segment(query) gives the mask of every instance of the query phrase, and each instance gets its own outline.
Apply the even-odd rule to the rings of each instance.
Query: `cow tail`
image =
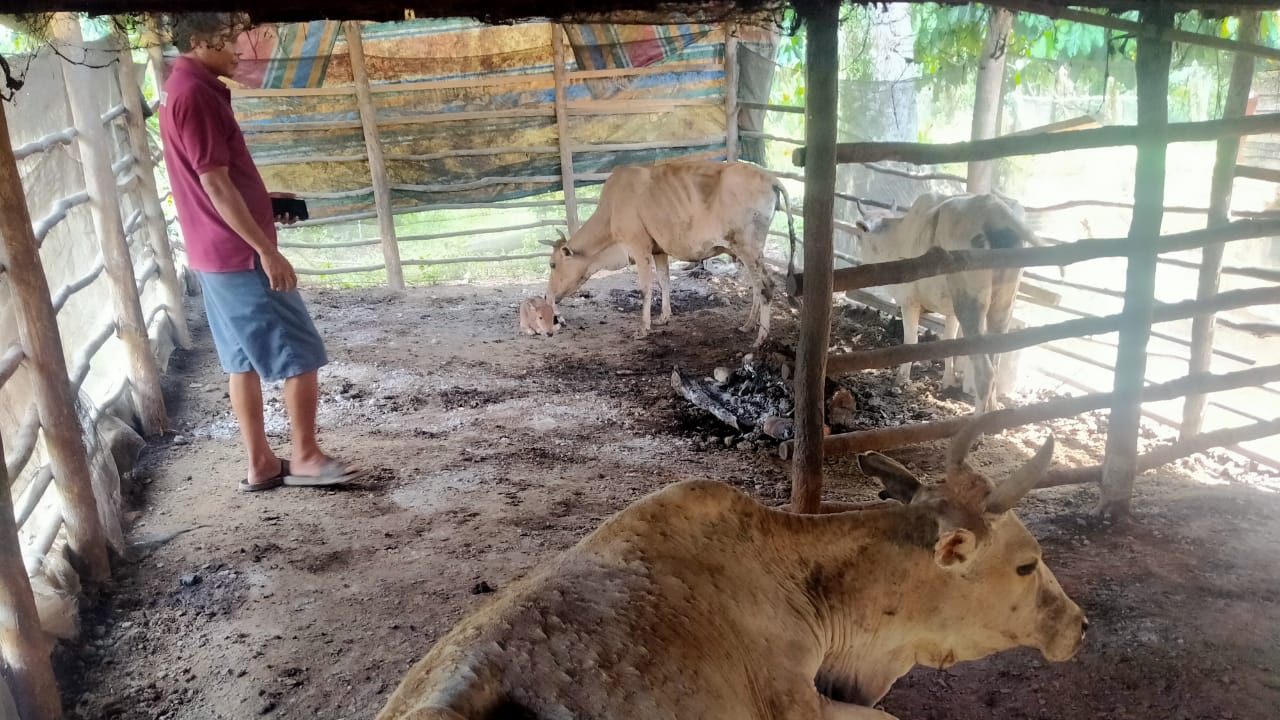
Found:
[[[787,268],[787,277],[789,281],[795,277],[795,254],[797,239],[794,223],[794,219],[790,211],[790,204],[789,195],[783,183],[777,178],[773,178],[772,184],[782,200],[783,210],[787,220],[789,240],[789,250]],[[796,300],[791,297],[790,293],[786,293],[789,302],[795,306]]]

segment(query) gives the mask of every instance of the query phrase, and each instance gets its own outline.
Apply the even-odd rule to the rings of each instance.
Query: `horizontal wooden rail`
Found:
[[[386,161],[411,162],[424,162],[457,157],[490,156],[508,154],[558,154],[558,148],[551,146],[521,146],[517,147],[460,149],[424,154],[384,153]],[[359,162],[367,162],[367,156],[363,154],[357,155],[340,155],[320,156],[306,155],[266,158],[254,161],[258,167],[297,164]]]
[[[105,265],[99,253],[93,268],[83,276],[60,288],[53,296],[52,303],[55,313],[60,312],[70,298],[70,297],[91,285],[105,270]]]
[[[762,103],[746,102],[738,102],[740,108],[795,114],[805,114],[805,106],[792,106]]]
[[[131,155],[126,155],[115,162],[111,165],[111,171],[113,175],[118,176],[125,170],[133,167],[137,160]]]
[[[1237,165],[1235,169],[1235,177],[1253,179],[1271,182],[1280,183],[1280,170],[1241,165]]]
[[[904,426],[830,435],[824,441],[824,453],[829,457],[873,450],[886,450],[949,438],[973,420],[973,416],[962,416],[948,419]],[[1280,381],[1280,365],[1270,365],[1223,374],[1205,373],[1185,376],[1165,383],[1146,385],[1141,391],[1142,402],[1166,401],[1182,397],[1190,393],[1211,393]],[[1052,400],[1034,405],[995,410],[981,417],[988,432],[1078,415],[1108,407],[1113,403],[1113,394],[1108,392]],[[779,453],[783,459],[789,459],[794,442],[789,440],[779,445]]]
[[[231,88],[232,99],[249,98],[282,98],[328,96],[354,96],[355,92],[354,86],[329,86],[331,87],[285,88]]]
[[[430,234],[410,235],[397,238],[398,243],[425,241],[459,237],[465,237],[513,232],[543,227],[564,226],[564,220],[544,220],[520,225],[490,227]],[[377,245],[381,243],[381,239],[373,238],[353,241],[326,243],[279,242],[279,247],[312,250],[334,249]]]
[[[664,74],[702,72],[723,72],[724,66],[720,63],[694,62],[657,64],[640,67],[582,71],[569,71],[565,76],[571,81],[578,81],[622,77],[635,77]]]
[[[20,366],[22,362],[25,358],[25,354],[19,342],[15,341],[0,355],[0,388],[10,379]]]
[[[103,347],[109,339],[116,335],[116,326],[114,322],[110,322],[96,335],[91,338],[76,356],[76,360],[69,373],[71,387],[73,395],[79,392],[90,370],[93,358]]]
[[[47,151],[55,146],[71,144],[79,134],[75,128],[67,128],[15,148],[13,153],[16,160],[22,160],[30,156]]]
[[[867,162],[862,166],[876,173],[920,181],[944,180],[967,185],[967,179],[954,174],[935,172],[917,172],[885,166],[877,163]]]
[[[27,572],[30,577],[39,572],[45,556],[49,553],[63,526],[64,522],[63,512],[60,507],[55,507],[53,512],[45,519],[44,524],[33,533],[33,538],[30,544],[23,548],[24,564]]]
[[[760,139],[798,146],[804,146],[806,142],[802,139],[798,139],[774,135],[765,132],[749,131],[745,131],[739,130],[740,137],[747,138]]]
[[[137,294],[141,297],[147,284],[159,276],[159,265],[155,258],[151,257],[147,261],[135,274],[136,286]]]
[[[106,125],[109,124],[116,119],[125,115],[127,111],[124,105],[120,104],[113,107],[101,115],[102,124]]]
[[[576,144],[571,146],[571,151],[575,153],[604,152],[619,152],[661,149],[673,149],[695,147],[711,146],[726,143],[723,135],[698,138],[657,142],[640,142],[597,144]]]
[[[38,440],[41,427],[37,409],[33,403],[28,409],[19,424],[18,429],[11,439],[4,461],[11,483],[15,480],[26,466],[33,454]]]
[[[461,257],[425,260],[403,260],[401,264],[405,266],[429,266],[468,263],[499,262],[544,258],[550,257],[550,253],[536,253],[484,256]],[[323,269],[295,268],[298,275],[336,275],[361,272],[371,272],[385,269],[385,264],[376,264],[372,265],[358,266],[345,268]]]
[[[981,353],[1004,353],[1057,340],[1119,331],[1125,319],[1121,313],[1107,316],[1083,318],[993,335],[984,335],[909,345],[900,345],[831,355],[827,361],[828,374],[848,373],[872,368],[891,367],[899,364]],[[1259,305],[1280,304],[1280,286],[1225,292],[1202,301],[1198,300],[1155,305],[1151,322],[1158,323],[1189,318],[1197,315]]]
[[[562,182],[560,176],[545,175],[547,176],[509,176],[485,177],[471,182],[448,184],[417,184],[395,183],[391,184],[391,189],[396,190],[429,193],[452,192],[470,190],[494,185],[511,184],[549,184]]]
[[[75,207],[88,203],[90,199],[87,191],[82,191],[59,200],[55,203],[49,214],[33,223],[33,231],[38,247],[42,244],[44,239],[55,225],[65,219],[68,212]]]
[[[23,490],[16,500],[14,509],[17,526],[21,528],[30,517],[52,482],[53,474],[51,465],[44,464]]]
[[[488,75],[478,77],[444,80],[415,81],[404,83],[387,83],[371,84],[370,91],[375,95],[379,94],[416,92],[453,89],[469,89],[485,87],[498,87],[514,85],[527,85],[531,84],[551,87],[553,82],[550,71],[543,73],[532,74]]]
[[[948,251],[936,247],[915,258],[868,264],[836,270],[834,274],[833,292],[911,282],[922,278],[974,270],[1046,266],[1063,266],[1101,258],[1127,256],[1136,245],[1128,238],[1081,240],[1056,246],[1009,249]],[[1270,236],[1280,234],[1280,220],[1252,221],[1236,221],[1217,228],[1160,236],[1149,241],[1162,253],[1190,250],[1214,243]],[[803,272],[788,279],[788,292],[798,297],[803,289]]]
[[[873,162],[889,160],[925,165],[972,162],[1024,155],[1037,155],[1076,150],[1136,145],[1139,135],[1137,126],[1111,126],[1102,128],[1060,133],[1043,133],[1021,136],[1008,136],[986,140],[941,144],[890,142],[841,143],[837,145],[837,162],[844,164]],[[1215,141],[1221,138],[1280,132],[1280,112],[1220,120],[1168,124],[1165,135],[1168,143]],[[803,168],[805,148],[801,147],[793,152],[793,163]]]
[[[137,230],[140,225],[144,215],[142,209],[137,209],[125,220],[123,229],[126,235],[131,235]]]
[[[1137,457],[1136,473],[1143,473],[1182,458],[1218,447],[1226,447],[1245,442],[1257,440],[1280,434],[1280,417],[1270,420],[1265,420],[1248,425],[1221,429],[1203,433],[1181,440],[1163,445]],[[1036,486],[1040,488],[1100,482],[1102,474],[1102,465],[1095,466],[1051,469]]]
[[[622,100],[591,100],[569,101],[566,105],[571,114],[579,116],[591,115],[649,114],[671,112],[678,108],[691,107],[723,107],[723,101],[718,99],[700,99]]]

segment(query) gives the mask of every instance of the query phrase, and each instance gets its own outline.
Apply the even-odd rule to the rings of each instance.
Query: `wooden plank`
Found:
[[[973,420],[973,416],[962,416],[912,425],[829,435],[825,441],[825,450],[830,456],[845,455],[872,450],[889,450],[952,437]],[[1107,392],[1056,399],[1033,405],[995,410],[981,417],[989,432],[1078,415],[1113,406],[1115,393]],[[1175,399],[1193,391],[1218,392],[1280,381],[1280,365],[1270,365],[1230,373],[1187,376],[1164,383],[1146,385],[1140,388],[1140,399],[1145,402],[1165,401]],[[794,441],[787,441],[779,445],[779,454],[785,460],[794,454]]]
[[[142,212],[146,222],[148,244],[159,264],[162,301],[178,311],[169,314],[175,342],[181,349],[191,349],[192,339],[183,307],[183,289],[179,280],[156,183],[141,101],[141,89],[137,82],[128,38],[117,34],[117,41],[122,49],[119,56],[118,76],[125,107],[128,113],[127,128],[130,149],[136,164],[136,176],[140,184]]]
[[[1229,220],[1236,160],[1240,147],[1240,138],[1223,138],[1217,142],[1215,165],[1212,173],[1207,228],[1226,226]],[[1256,61],[1252,56],[1237,52],[1234,58],[1223,113],[1224,118],[1243,117],[1246,113]],[[1192,346],[1188,369],[1192,373],[1209,371],[1213,355],[1215,319],[1213,312],[1194,316],[1191,332]],[[1215,243],[1203,247],[1197,285],[1197,297],[1202,299],[1218,294],[1225,247],[1225,243]],[[1184,400],[1180,438],[1184,440],[1201,433],[1207,396],[1194,392]],[[1256,41],[1260,24],[1259,12],[1243,14],[1239,20],[1237,35],[1244,42]]]
[[[828,361],[828,375],[834,375],[881,367],[890,367],[907,362],[917,362],[978,353],[1003,353],[1039,345],[1056,340],[1115,332],[1121,329],[1126,318],[1122,313],[1104,316],[1082,318],[995,335],[985,335],[909,345],[900,345],[832,355]],[[1209,309],[1216,311],[1270,304],[1280,304],[1280,286],[1225,292],[1206,299],[1159,305],[1152,312],[1152,323],[1159,323],[1188,318]]]
[[[844,164],[891,160],[926,165],[970,162],[1025,155],[1041,155],[1066,151],[1135,145],[1140,141],[1138,126],[1110,126],[1102,128],[1064,133],[1045,133],[1021,136],[1007,136],[983,141],[940,144],[893,142],[840,143],[837,148],[838,162]],[[1166,138],[1169,143],[1217,141],[1221,137],[1280,133],[1280,113],[1254,115],[1236,119],[1168,124]],[[798,148],[793,154],[793,161],[798,167],[804,164],[805,148]]]
[[[25,720],[57,720],[62,717],[60,694],[52,668],[48,644],[40,621],[21,549],[10,488],[10,476],[0,467],[0,616],[5,619],[0,625],[0,656],[6,669],[4,681],[9,683],[19,717]],[[0,442],[0,457],[4,445]]]
[[[1254,179],[1272,182],[1280,183],[1280,170],[1271,169],[1240,165],[1235,168],[1235,177]]]
[[[8,275],[14,312],[29,368],[41,424],[47,428],[46,443],[56,482],[66,513],[70,547],[85,568],[87,580],[95,584],[107,581],[110,572],[106,551],[105,537],[90,483],[90,472],[74,400],[70,389],[62,344],[17,165],[13,157],[4,103],[0,105],[0,238],[3,242],[6,262],[12,271]]]
[[[794,114],[806,114],[806,108],[803,106],[790,106],[764,103],[744,102],[739,102],[738,105],[742,108]]]
[[[390,184],[382,149],[375,108],[371,96],[364,56],[360,23],[348,20],[344,25],[345,35],[347,42],[372,182],[375,205],[380,228],[381,244],[386,270],[388,286],[395,291],[403,290],[405,286],[396,237],[396,230],[391,205]]]
[[[915,258],[868,264],[836,270],[834,274],[834,290],[838,292],[914,281],[926,277],[965,271],[1003,268],[1063,266],[1105,257],[1127,257],[1135,248],[1135,240],[1127,238],[1080,240],[1055,246],[994,250],[947,251],[940,248],[934,248]],[[1176,252],[1199,248],[1210,243],[1280,235],[1280,220],[1244,220],[1211,230],[1199,230],[1156,237],[1139,237],[1136,242],[1139,246],[1143,243],[1161,253]],[[805,281],[805,272],[788,279],[788,290],[794,294],[801,292]]]
[[[514,85],[538,85],[546,83],[548,78],[544,75],[519,74],[507,75],[491,75],[478,77],[450,80],[417,81],[406,83],[387,83],[371,84],[371,91],[376,94],[382,94],[400,92],[419,92],[452,89],[490,87],[500,87]]]
[[[579,221],[574,173],[572,141],[568,115],[565,44],[567,40],[563,26],[557,23],[552,28],[553,68],[555,91],[555,110],[557,121],[557,138],[559,149],[561,177],[567,225],[570,235],[575,234],[579,227]]]
[[[725,41],[724,46],[724,73],[726,128],[726,159],[731,162],[738,160],[739,111],[737,101],[739,72],[738,57],[737,22],[727,21],[724,24]]]
[[[84,169],[86,191],[89,195],[95,230],[112,289],[111,302],[120,340],[124,344],[128,361],[126,372],[132,387],[132,398],[144,435],[157,435],[165,430],[168,420],[162,393],[159,369],[150,345],[145,320],[136,288],[133,263],[124,230],[110,153],[111,144],[94,104],[93,84],[101,80],[94,77],[92,68],[83,63],[67,62],[62,68],[73,123],[79,134],[77,146]],[[67,48],[82,48],[84,43],[78,19],[70,13],[58,13],[52,23],[55,37]]]
[[[805,146],[805,140],[784,137],[762,132],[752,131],[739,131],[739,135],[742,137],[757,139],[761,139],[799,146]]]
[[[1097,508],[1099,514],[1120,518],[1128,516],[1136,467],[1142,403],[1141,392],[1144,381],[1156,286],[1158,250],[1154,243],[1144,242],[1149,236],[1147,228],[1160,228],[1162,223],[1166,178],[1169,73],[1173,48],[1168,41],[1145,38],[1138,45],[1136,64],[1138,104],[1137,126],[1140,132],[1137,154],[1133,212],[1129,235],[1133,250],[1128,256],[1123,313],[1126,321],[1121,328],[1114,377],[1113,402],[1109,416],[1101,494]],[[1143,23],[1166,29],[1173,24],[1173,10],[1159,6],[1142,11]]]
[[[832,304],[833,230],[832,224],[836,175],[835,148],[837,136],[839,58],[839,3],[823,2],[803,8],[806,35],[806,96],[805,125],[807,146],[813,149],[813,162],[805,168],[804,267],[811,272],[810,286],[804,292],[794,385],[795,453],[792,469],[791,508],[797,513],[813,513],[819,510],[823,484],[825,388]]]
[[[1076,117],[1006,134],[1005,137],[1009,137],[1043,133],[1049,133],[1073,131],[1082,129],[1102,127],[1101,123],[1093,115],[1084,115]]]
[[[572,71],[567,74],[568,79],[575,82],[589,80],[623,77],[638,77],[672,73],[713,72],[723,70],[722,66],[718,63],[698,62],[674,62],[637,67],[582,71]]]
[[[721,101],[710,99],[627,99],[623,100],[583,100],[566,102],[566,106],[573,116],[608,114],[651,114],[671,112],[677,108],[690,107],[705,107],[722,106]]]

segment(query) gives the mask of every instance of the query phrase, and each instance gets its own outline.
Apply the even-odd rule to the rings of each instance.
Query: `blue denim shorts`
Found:
[[[222,368],[228,374],[256,371],[264,381],[275,382],[316,370],[328,362],[323,342],[298,291],[278,292],[271,289],[269,281],[258,262],[254,270],[234,272],[198,272],[207,318]]]

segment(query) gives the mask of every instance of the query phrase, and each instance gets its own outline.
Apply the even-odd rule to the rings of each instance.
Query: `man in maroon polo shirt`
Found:
[[[172,18],[172,42],[182,52],[161,92],[160,124],[165,160],[191,269],[199,276],[209,324],[223,370],[229,374],[231,404],[238,420],[249,463],[248,473],[239,486],[244,491],[268,490],[283,485],[333,485],[358,478],[363,472],[326,455],[317,444],[315,421],[318,397],[318,369],[327,362],[324,345],[296,288],[297,276],[289,261],[279,252],[271,197],[252,160],[232,110],[229,89],[217,78],[231,75],[239,61],[233,40],[248,26],[242,16],[225,13],[188,13]],[[288,462],[275,456],[264,429],[262,381],[284,381],[284,398],[291,422],[292,455]]]

